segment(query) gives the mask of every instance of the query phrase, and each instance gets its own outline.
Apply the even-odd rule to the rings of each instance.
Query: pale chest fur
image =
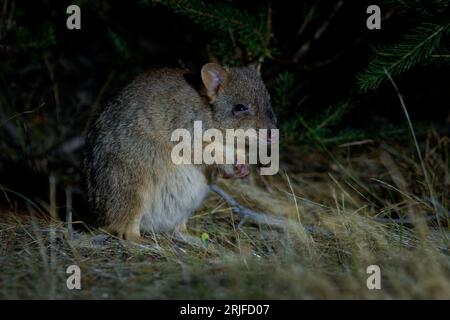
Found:
[[[202,171],[197,166],[191,165],[178,165],[167,177],[162,183],[149,189],[144,191],[143,197],[144,203],[144,214],[141,221],[141,230],[144,232],[170,232],[174,230],[176,226],[184,223],[202,203],[209,191],[209,187]]]

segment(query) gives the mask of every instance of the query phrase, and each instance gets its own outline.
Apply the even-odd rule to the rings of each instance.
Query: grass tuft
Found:
[[[141,246],[111,238],[103,244],[93,244],[94,234],[87,233],[70,240],[66,224],[42,215],[29,205],[29,210],[21,211],[10,205],[3,207],[0,222],[0,298],[57,299],[163,299],[167,298],[212,299],[301,299],[363,298],[368,299],[450,298],[450,273],[448,216],[450,181],[448,152],[449,140],[430,133],[423,159],[434,193],[434,205],[429,199],[429,186],[423,180],[422,166],[412,159],[413,148],[392,144],[349,145],[331,150],[332,159],[325,153],[290,153],[282,163],[283,170],[276,176],[262,177],[255,174],[245,181],[221,181],[220,185],[245,206],[289,219],[289,228],[282,229],[248,223],[238,228],[239,218],[233,215],[228,205],[213,193],[189,221],[189,233],[202,241],[204,246],[190,246],[163,235],[149,236],[146,244]],[[81,290],[68,290],[66,286],[66,268],[74,263],[81,268]],[[378,265],[381,270],[381,290],[368,290],[366,283],[369,274],[365,271],[369,265]],[[434,207],[440,207],[438,224]]]

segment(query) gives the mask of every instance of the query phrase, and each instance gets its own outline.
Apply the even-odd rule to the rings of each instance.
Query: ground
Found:
[[[286,226],[281,228],[255,224],[249,221],[238,227],[239,219],[219,196],[212,193],[188,223],[188,231],[201,242],[196,247],[162,235],[147,237],[145,244],[136,244],[112,238],[95,244],[97,229],[70,239],[65,222],[51,220],[45,210],[37,209],[33,200],[26,200],[28,210],[20,210],[13,201],[3,207],[0,222],[0,298],[59,299],[164,299],[168,298],[211,299],[309,299],[358,298],[367,299],[450,298],[450,275],[448,211],[450,178],[448,153],[450,141],[431,132],[424,139],[422,150],[427,174],[426,179],[413,145],[405,143],[365,141],[326,150],[301,149],[284,151],[280,174],[270,177],[260,177],[255,171],[248,180],[219,181],[219,185],[246,207],[288,219]],[[81,272],[81,290],[68,290],[66,268],[71,265],[79,265]],[[367,284],[369,265],[379,265],[381,274],[381,289],[369,290]],[[41,199],[40,208],[45,207],[45,201]]]

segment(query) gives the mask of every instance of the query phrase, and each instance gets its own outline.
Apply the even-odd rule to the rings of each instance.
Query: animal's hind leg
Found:
[[[202,243],[200,239],[188,233],[187,226],[187,220],[185,220],[177,226],[174,231],[173,235],[174,239],[178,240],[189,245],[194,247],[198,247],[202,246]]]
[[[177,234],[184,234],[188,232],[187,229],[187,222],[185,219],[183,222],[176,226],[175,231],[173,231]]]
[[[122,239],[134,242],[142,242],[140,230],[140,225],[142,217],[144,212],[141,205],[135,205],[134,207],[129,209],[125,211],[125,208],[120,208],[120,211],[115,213],[114,218],[106,229],[112,233],[112,234]]]
[[[123,233],[122,237],[123,239],[135,242],[141,242],[142,240],[140,232],[140,223],[142,216],[142,214],[137,214],[132,218],[131,218]]]
[[[94,180],[95,184],[92,188],[95,191],[92,197],[96,203],[98,215],[98,224],[112,234],[120,238],[131,241],[140,242],[141,238],[140,231],[140,224],[144,211],[144,198],[142,194],[145,182],[148,178],[145,174],[147,168],[138,165],[139,163],[122,159],[119,154],[109,154],[103,155],[103,164],[98,170],[94,170],[96,175]]]

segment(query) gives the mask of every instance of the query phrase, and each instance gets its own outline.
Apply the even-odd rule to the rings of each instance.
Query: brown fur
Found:
[[[97,220],[98,225],[125,239],[139,240],[143,222],[150,226],[143,231],[173,231],[176,227],[181,228],[191,214],[200,204],[202,198],[197,198],[195,193],[203,193],[206,186],[205,169],[202,165],[181,167],[173,164],[169,155],[174,144],[170,140],[172,131],[178,128],[185,128],[192,131],[194,120],[203,120],[203,129],[212,128],[224,129],[229,128],[274,128],[276,121],[267,91],[258,73],[253,68],[235,68],[227,69],[215,64],[206,64],[202,70],[203,89],[199,91],[186,81],[186,71],[179,69],[160,69],[151,71],[140,76],[130,84],[112,101],[108,104],[91,125],[87,138],[87,145],[84,163],[84,171],[88,198],[91,209]],[[232,111],[233,106],[239,103],[253,106],[248,112],[236,116]],[[213,77],[219,73],[227,80],[221,82],[219,78]],[[191,184],[197,191],[189,192]]]

